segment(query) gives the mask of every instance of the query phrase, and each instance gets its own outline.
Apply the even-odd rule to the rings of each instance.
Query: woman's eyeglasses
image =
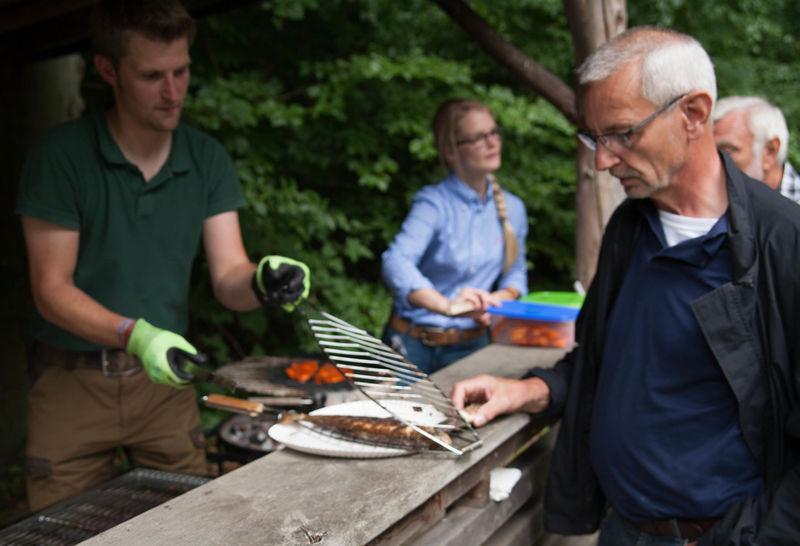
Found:
[[[496,137],[501,140],[502,136],[502,130],[498,125],[493,129],[486,133],[481,133],[472,137],[456,140],[455,143],[457,146],[466,145],[479,145],[488,146],[489,137]]]

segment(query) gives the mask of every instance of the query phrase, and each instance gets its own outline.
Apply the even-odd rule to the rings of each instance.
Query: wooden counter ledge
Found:
[[[287,449],[260,458],[82,543],[92,546],[109,544],[178,545],[218,544],[245,545],[311,544],[352,546],[366,544],[512,544],[522,533],[534,542],[541,529],[537,523],[552,434],[535,443],[511,465],[523,469],[523,478],[506,501],[494,502],[488,499],[488,471],[501,465],[537,436],[543,424],[522,413],[501,418],[478,430],[483,446],[462,456],[426,454],[380,459],[351,459],[314,456]],[[447,394],[455,382],[484,372],[505,377],[520,377],[532,366],[550,367],[564,352],[560,349],[528,348],[494,344],[434,374],[431,378]],[[511,521],[522,531],[512,532]]]

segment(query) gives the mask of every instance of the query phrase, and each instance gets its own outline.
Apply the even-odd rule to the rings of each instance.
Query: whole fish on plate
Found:
[[[435,441],[421,434],[412,427],[397,419],[390,417],[383,417],[336,415],[314,415],[298,413],[300,414],[287,414],[282,418],[282,423],[296,422],[318,432],[342,439],[371,444],[412,450],[429,449],[442,449],[442,446]],[[446,443],[452,445],[451,439],[447,433],[428,426],[418,426],[418,428]]]

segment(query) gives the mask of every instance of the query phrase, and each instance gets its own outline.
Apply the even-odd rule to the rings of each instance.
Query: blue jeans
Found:
[[[640,530],[625,520],[612,509],[609,514],[601,525],[598,541],[598,546],[679,546],[687,544],[690,540],[667,536],[651,535]]]
[[[387,325],[384,330],[382,338],[383,342],[400,354],[428,375],[488,345],[489,341],[489,336],[488,332],[481,336],[466,342],[443,346],[427,346],[420,341]]]

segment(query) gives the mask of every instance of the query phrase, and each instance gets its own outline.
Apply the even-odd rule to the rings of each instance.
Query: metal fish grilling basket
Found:
[[[429,441],[430,448],[409,448],[409,450],[460,455],[481,446],[481,441],[473,427],[467,423],[449,399],[429,377],[412,363],[364,330],[356,327],[337,317],[306,304],[304,310],[307,321],[316,340],[331,361],[350,383],[394,418],[411,428]],[[415,413],[438,416],[432,421],[414,419]],[[366,441],[354,440],[376,445],[374,440]],[[381,444],[397,448],[397,444]]]

